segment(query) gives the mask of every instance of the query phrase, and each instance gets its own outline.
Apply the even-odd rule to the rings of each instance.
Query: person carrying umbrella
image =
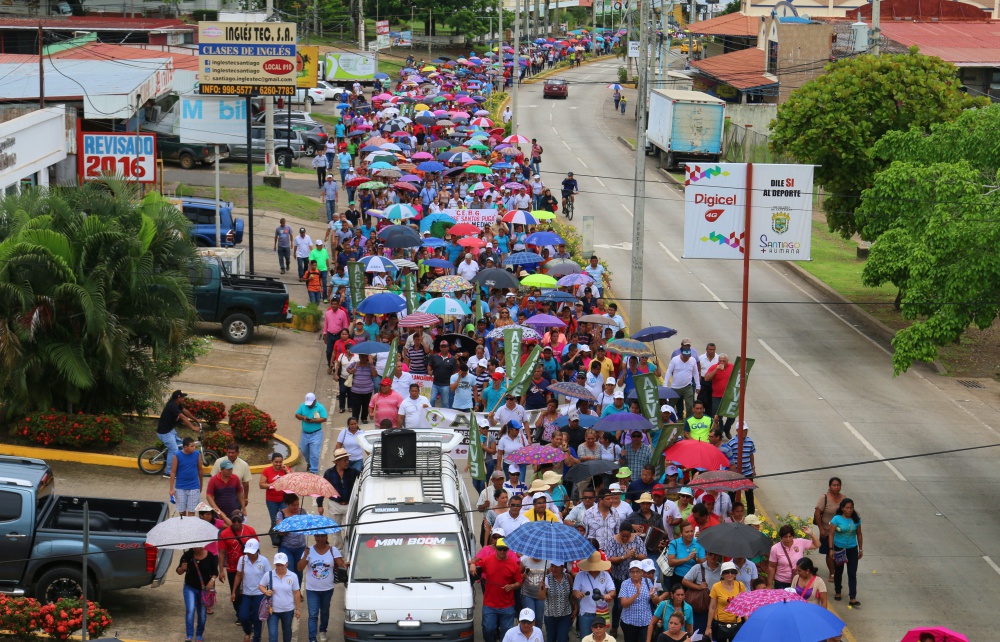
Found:
[[[308,614],[308,633],[310,642],[326,642],[327,638],[326,632],[329,622],[330,608],[335,586],[335,569],[342,569],[346,570],[347,566],[340,551],[328,543],[328,534],[314,534],[315,546],[309,547],[297,566],[298,573],[302,573],[308,568],[306,591]]]

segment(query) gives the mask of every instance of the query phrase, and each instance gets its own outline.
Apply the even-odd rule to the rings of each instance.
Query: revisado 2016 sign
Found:
[[[144,183],[154,183],[156,179],[156,143],[155,134],[89,133],[79,132],[78,137],[78,172],[82,181],[98,180],[103,176],[121,176],[128,180]]]

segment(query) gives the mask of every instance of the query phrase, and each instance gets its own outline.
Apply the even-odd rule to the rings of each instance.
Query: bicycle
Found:
[[[141,472],[148,475],[155,475],[162,474],[166,467],[167,463],[168,450],[166,446],[161,444],[160,446],[152,446],[145,449],[138,456],[137,463]],[[201,433],[200,431],[194,445],[201,454],[201,462],[203,466],[210,469],[218,459],[220,455],[216,451],[203,449],[201,441]]]
[[[571,196],[564,198],[563,205],[563,212],[568,220],[572,220],[573,216],[574,208],[574,198],[571,194]]]

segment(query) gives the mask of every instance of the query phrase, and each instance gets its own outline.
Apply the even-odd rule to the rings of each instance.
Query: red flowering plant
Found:
[[[226,418],[226,410],[225,406],[222,402],[214,401],[193,399],[189,397],[185,399],[183,404],[184,408],[190,412],[208,428],[213,429],[223,420]]]
[[[83,625],[82,620],[83,610],[81,601],[77,599],[61,599],[54,603],[42,606],[40,610],[40,627],[44,632],[57,639],[67,640],[73,633],[81,630]],[[109,612],[93,602],[87,601],[87,622],[88,638],[93,639],[99,637],[112,626],[113,621]]]
[[[16,636],[22,639],[30,637],[41,628],[41,604],[32,598],[22,597],[14,597],[0,594],[0,630],[12,632]]]
[[[235,441],[233,433],[225,430],[216,430],[218,431],[207,432],[203,433],[201,441],[203,448],[220,454],[226,452],[226,446]]]
[[[44,446],[66,447],[74,449],[94,446],[109,447],[120,444],[125,439],[125,428],[121,421],[114,417],[103,415],[93,415],[81,413],[69,414],[52,410],[44,412],[35,412],[16,423],[15,430],[17,435],[28,439]]]
[[[254,443],[268,443],[273,437],[276,431],[276,424],[270,415],[251,404],[245,403],[237,403],[230,407],[229,413],[231,430],[238,440]]]

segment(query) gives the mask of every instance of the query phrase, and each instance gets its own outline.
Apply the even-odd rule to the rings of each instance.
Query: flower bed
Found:
[[[269,414],[248,403],[237,403],[230,407],[229,413],[230,417],[229,424],[237,440],[253,443],[267,443],[272,439],[277,429],[276,424]]]
[[[214,451],[220,454],[220,456],[225,454],[227,445],[235,442],[235,438],[232,432],[225,430],[215,430],[213,431],[207,431],[203,433],[201,441],[202,445],[205,449]]]
[[[90,415],[82,413],[70,414],[53,411],[34,413],[16,423],[14,430],[15,434],[43,446],[74,448],[97,446],[114,447],[123,442],[125,438],[125,429],[121,421],[114,417],[99,415]]]
[[[214,401],[209,401],[194,399],[189,397],[184,402],[184,408],[188,410],[204,424],[209,428],[213,428],[226,418],[227,415],[225,406],[222,402]]]
[[[62,599],[52,604],[42,605],[33,598],[0,595],[0,630],[9,631],[16,639],[28,639],[40,632],[58,639],[64,640],[82,629],[83,608],[80,599]],[[91,639],[100,637],[113,625],[113,620],[109,612],[93,602],[87,601],[87,625],[88,635]]]

